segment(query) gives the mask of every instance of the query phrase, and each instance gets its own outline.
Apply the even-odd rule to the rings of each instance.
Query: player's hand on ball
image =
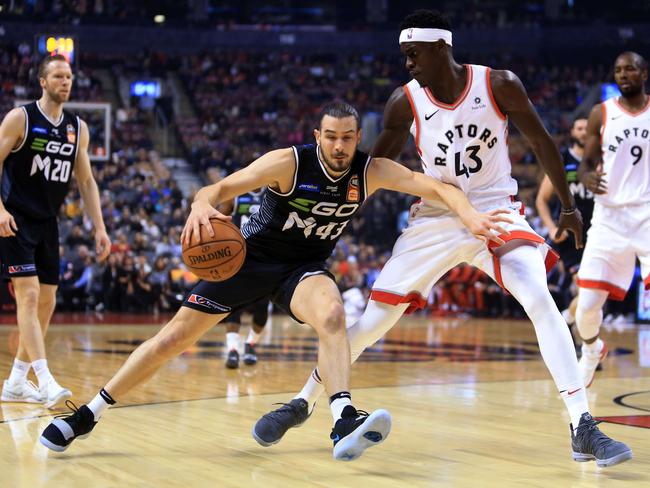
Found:
[[[576,249],[581,249],[583,246],[583,224],[581,215],[578,209],[574,209],[570,214],[562,213],[560,215],[556,235],[559,235],[566,231],[573,232],[576,243]]]
[[[209,202],[203,200],[199,200],[192,203],[191,207],[192,209],[181,235],[181,244],[188,245],[192,242],[192,237],[196,236],[196,240],[200,240],[200,225],[206,226],[209,236],[214,238],[214,232],[210,223],[210,218],[217,218],[226,221],[232,221],[231,217],[225,215],[216,210]]]
[[[96,249],[95,247],[97,261],[100,262],[104,261],[110,253],[111,247],[111,243],[110,239],[105,230],[100,231],[95,231],[95,237]]]
[[[12,215],[5,209],[5,210],[0,211],[0,237],[8,237],[15,236],[15,233],[18,229],[14,219]]]
[[[506,209],[497,209],[484,213],[475,212],[467,216],[461,218],[468,229],[475,237],[487,243],[493,242],[497,245],[502,245],[506,242],[498,236],[501,235],[510,235],[510,233],[498,223],[514,223],[507,215],[511,212]]]

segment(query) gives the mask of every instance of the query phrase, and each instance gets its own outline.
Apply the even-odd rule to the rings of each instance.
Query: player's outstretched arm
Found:
[[[543,124],[527,95],[525,88],[517,76],[509,71],[493,70],[490,75],[490,80],[495,101],[500,111],[509,117],[513,123],[528,140],[531,145],[539,163],[549,177],[562,204],[562,210],[558,225],[558,233],[567,230],[573,232],[576,242],[576,247],[582,247],[582,218],[575,206],[575,202],[568,185],[564,168],[559,151]]]
[[[222,220],[232,219],[218,211],[215,207],[224,202],[253,190],[268,186],[284,194],[291,189],[296,171],[296,163],[293,148],[287,148],[271,151],[262,156],[246,167],[229,175],[217,183],[204,187],[198,191],[192,204],[192,209],[181,235],[181,243],[190,243],[193,234],[200,235],[200,226],[205,225],[210,235],[213,236],[213,230],[209,222],[210,218],[218,218]]]
[[[602,153],[600,145],[601,135],[601,129],[603,121],[603,109],[602,104],[597,104],[592,109],[590,113],[587,125],[587,139],[585,145],[585,151],[578,170],[578,176],[588,190],[592,191],[595,194],[603,194],[607,192],[607,186],[604,178],[606,175],[602,168]]]
[[[108,257],[111,247],[111,243],[106,230],[101,211],[101,206],[98,187],[93,176],[90,162],[88,154],[89,138],[89,131],[85,121],[81,121],[80,126],[79,143],[74,170],[74,174],[78,185],[80,195],[84,205],[85,210],[92,221],[95,229],[96,254],[97,260],[102,261]]]
[[[444,183],[421,173],[414,172],[394,161],[384,158],[373,158],[367,171],[367,182],[369,195],[381,188],[411,194],[430,200],[439,200],[443,202],[453,211],[458,214],[461,220],[474,236],[484,241],[491,240],[500,245],[505,242],[496,235],[510,233],[498,224],[500,222],[512,222],[506,215],[509,210],[497,210],[482,214],[475,209],[461,190],[452,185]]]
[[[19,145],[24,136],[26,118],[24,110],[20,108],[14,108],[5,117],[0,125],[0,177],[1,179],[4,162],[7,157],[14,148]],[[2,201],[0,199],[0,237],[5,237],[14,236],[16,231],[18,230],[13,216],[6,210]]]

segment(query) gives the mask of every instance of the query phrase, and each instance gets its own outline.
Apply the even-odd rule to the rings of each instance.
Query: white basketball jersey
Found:
[[[603,169],[606,174],[607,194],[595,195],[595,202],[609,206],[634,205],[650,203],[650,101],[643,111],[634,114],[629,112],[619,104],[616,96],[602,103],[603,111],[601,133],[601,145],[603,161]]]
[[[463,190],[473,204],[479,205],[516,195],[517,183],[511,176],[511,163],[509,159],[507,141],[507,117],[502,114],[494,101],[489,78],[491,69],[477,65],[467,65],[467,84],[455,103],[449,104],[438,101],[427,87],[423,87],[415,80],[411,80],[404,88],[414,116],[411,132],[422,160],[424,173],[443,182],[452,184]]]

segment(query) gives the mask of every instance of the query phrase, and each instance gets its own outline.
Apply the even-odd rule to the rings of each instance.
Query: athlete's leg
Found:
[[[41,283],[39,285],[37,316],[43,338],[45,338],[56,304],[56,296],[57,286]],[[29,355],[21,338],[16,356],[17,359],[25,362],[29,361]]]
[[[113,399],[120,398],[132,389],[147,380],[167,362],[180,354],[193,344],[208,330],[223,319],[227,314],[211,314],[191,309],[183,306],[167,324],[154,336],[140,345],[130,356],[114,376],[109,380],[104,389]]]
[[[239,335],[241,316],[241,312],[236,312],[230,315],[226,319],[226,345],[227,355],[225,364],[228,369],[235,369],[239,367],[240,334]]]
[[[364,312],[357,322],[348,329],[348,340],[350,344],[351,360],[353,364],[364,350],[376,342],[394,326],[407,308],[408,304],[391,305],[370,300]],[[322,384],[318,367],[311,374],[303,388],[294,398],[307,400],[311,412],[316,401],[325,390]]]
[[[17,313],[17,321],[20,337],[20,343],[17,357],[22,360],[29,360],[31,363],[37,360],[46,358],[43,336],[43,332],[39,320],[39,303],[40,285],[37,276],[22,277],[12,278],[12,284],[14,288],[15,294]]]

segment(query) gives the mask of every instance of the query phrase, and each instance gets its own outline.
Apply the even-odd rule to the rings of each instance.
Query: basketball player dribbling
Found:
[[[59,237],[57,216],[68,191],[70,180],[74,173],[83,203],[95,229],[96,253],[99,262],[107,257],[111,246],[103,221],[98,190],[93,176],[88,154],[89,132],[86,123],[62,107],[69,98],[72,87],[72,71],[65,57],[56,55],[44,58],[39,67],[38,76],[43,95],[39,100],[11,110],[0,125],[0,170],[2,174],[2,202],[0,206],[0,254],[4,277],[11,280],[15,293],[20,342],[10,375],[3,385],[1,398],[3,402],[43,403],[45,407],[52,408],[71,397],[71,391],[59,385],[49,370],[44,341],[56,303],[56,293],[59,277]],[[38,389],[27,378],[30,368],[34,369],[38,382]]]
[[[497,245],[505,241],[494,234],[507,232],[498,223],[511,221],[499,209],[479,215],[459,189],[407,169],[391,160],[371,157],[356,149],[361,137],[358,112],[343,101],[326,105],[319,118],[319,128],[313,131],[317,143],[272,151],[215,184],[201,189],[197,194],[181,237],[184,243],[192,242],[192,235],[199,236],[201,224],[214,236],[209,218],[229,219],[215,209],[216,205],[257,188],[267,188],[260,208],[242,228],[247,250],[245,261],[237,274],[222,282],[200,281],[189,294],[177,314],[154,336],[136,349],[117,373],[88,405],[83,405],[70,416],[53,420],[39,437],[42,444],[54,451],[64,451],[75,438],[88,436],[104,411],[131,390],[148,379],[166,363],[192,345],[208,330],[227,316],[263,298],[270,298],[299,322],[307,323],[317,332],[319,339],[318,363],[330,402],[334,425],[330,437],[334,443],[333,454],[334,459],[349,461],[361,455],[365,449],[383,441],[390,431],[391,419],[387,411],[377,410],[369,415],[353,407],[349,390],[350,351],[346,333],[344,311],[340,293],[325,263],[352,216],[358,211],[366,197],[381,188],[412,193],[430,199],[442,199],[458,214],[474,236]]]
[[[641,264],[641,273],[646,289],[650,289],[650,97],[645,91],[648,74],[647,61],[637,53],[625,52],[617,57],[614,70],[615,81],[622,94],[593,107],[588,120],[586,149],[580,170],[583,183],[595,194],[595,207],[587,244],[578,275],[579,294],[576,319],[579,334],[583,341],[581,358],[579,364],[584,383],[588,388],[593,381],[597,365],[607,356],[607,345],[599,338],[603,306],[608,297],[615,300],[623,300],[632,281],[637,256]]]
[[[538,159],[553,183],[562,204],[557,232],[572,231],[579,247],[582,240],[582,223],[567,184],[559,152],[535,111],[520,80],[510,71],[495,71],[483,66],[457,64],[452,55],[452,37],[449,21],[437,11],[420,10],[407,17],[402,24],[399,41],[412,81],[392,94],[384,111],[384,127],[373,150],[373,156],[395,158],[412,133],[426,174],[462,189],[476,208],[484,212],[500,207],[510,207],[512,223],[504,225],[510,234],[501,236],[506,243],[502,245],[487,244],[471,239],[456,216],[437,203],[426,199],[412,207],[409,224],[394,246],[392,255],[373,286],[371,298],[363,315],[348,331],[353,360],[388,331],[404,313],[423,306],[432,287],[449,269],[463,262],[473,264],[488,274],[519,301],[533,323],[543,358],[567,407],[571,420],[570,432],[574,459],[578,461],[596,460],[599,466],[609,466],[631,459],[630,447],[604,436],[591,416],[570,333],[548,290],[545,265],[553,259],[543,239],[534,232],[523,217],[522,206],[514,201],[518,183],[512,178],[507,142],[508,118],[527,137]],[[321,392],[320,371],[317,367],[299,394],[291,402],[293,409],[278,409],[263,416],[254,427],[256,437],[264,435],[268,444],[279,442],[287,430],[304,422]]]

